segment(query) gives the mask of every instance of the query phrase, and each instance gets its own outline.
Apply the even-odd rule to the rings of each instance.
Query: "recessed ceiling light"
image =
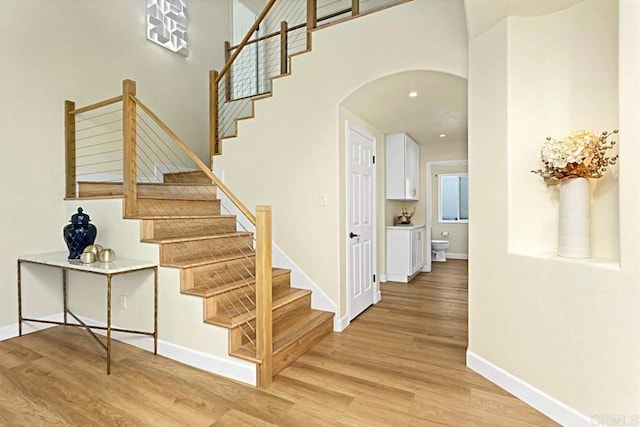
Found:
[[[413,91],[409,93],[409,97],[412,97],[413,98],[418,96],[418,93],[415,91]]]
[[[446,136],[446,134],[440,134],[439,137],[441,138],[445,138]]]

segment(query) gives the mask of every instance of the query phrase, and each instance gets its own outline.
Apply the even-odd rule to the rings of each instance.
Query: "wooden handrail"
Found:
[[[242,49],[248,42],[252,35],[257,29],[273,6],[277,0],[270,0],[264,8],[244,37],[239,46],[227,61],[220,71],[216,83],[218,83],[222,78],[229,70],[232,64],[240,53]]]
[[[273,341],[272,318],[272,219],[271,206],[256,206],[257,219],[256,228],[256,356],[260,363],[258,368],[257,381],[259,387],[264,388],[271,386],[273,374]]]
[[[345,8],[317,18],[318,23],[344,14],[353,12],[350,6],[349,8]],[[246,43],[246,45],[252,44],[272,38],[280,35],[282,31],[276,31],[251,40]],[[305,22],[291,27],[288,27],[287,32],[291,32],[297,30],[307,27],[307,23]],[[230,44],[224,47],[230,52],[240,46],[240,44],[232,46]]]
[[[253,225],[256,225],[256,217],[222,182],[188,147],[164,122],[161,121],[159,117],[138,99],[134,96],[130,97],[140,109],[141,108],[174,142],[211,180],[236,206],[247,218]]]
[[[77,115],[83,113],[100,108],[119,102],[123,100],[123,95],[118,95],[118,96],[102,101],[80,108],[70,111],[69,114]]]

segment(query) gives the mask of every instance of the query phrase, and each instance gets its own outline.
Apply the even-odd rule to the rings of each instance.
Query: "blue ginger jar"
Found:
[[[72,215],[70,223],[63,228],[63,236],[69,251],[68,259],[72,260],[79,259],[84,249],[88,246],[93,244],[97,235],[97,228],[93,225],[89,223],[90,219],[89,215],[83,213],[83,209],[79,207],[76,214]]]

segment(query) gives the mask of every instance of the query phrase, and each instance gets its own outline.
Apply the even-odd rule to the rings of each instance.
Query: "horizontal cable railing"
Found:
[[[70,100],[65,103],[66,115],[67,176],[66,197],[81,197],[85,194],[78,190],[78,182],[98,186],[99,190],[118,194],[124,198],[125,217],[140,218],[143,241],[160,244],[160,260],[162,265],[190,271],[191,280],[182,283],[182,291],[207,298],[215,295],[215,303],[205,303],[205,320],[218,325],[237,328],[239,345],[249,344],[264,351],[265,347],[258,340],[259,334],[255,325],[270,321],[271,303],[271,268],[263,273],[258,266],[268,264],[262,259],[270,256],[271,239],[267,242],[256,241],[256,236],[265,235],[259,219],[237,198],[163,121],[137,97],[135,82],[125,79],[121,96],[78,110]],[[225,195],[256,229],[256,233],[247,229],[218,198],[218,190]],[[145,221],[169,221],[169,225],[161,229],[145,227]],[[269,360],[270,354],[256,354],[258,360]],[[262,216],[268,210],[263,207],[258,211]],[[265,286],[270,288],[266,297]]]
[[[74,102],[65,101],[65,124],[66,142],[65,153],[67,174],[66,178],[65,193],[65,198],[73,198],[77,197],[80,185],[84,182],[115,182],[122,181],[123,172],[122,165],[122,95],[105,101],[77,109]]]

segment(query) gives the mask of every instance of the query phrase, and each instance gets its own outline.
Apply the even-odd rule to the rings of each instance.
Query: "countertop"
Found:
[[[390,226],[386,226],[386,229],[407,229],[411,230],[416,229],[425,228],[425,225],[415,224],[413,225],[402,225]]]

